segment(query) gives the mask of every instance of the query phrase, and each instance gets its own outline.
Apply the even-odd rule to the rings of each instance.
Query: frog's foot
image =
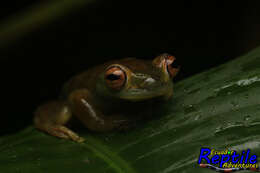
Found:
[[[59,101],[51,101],[39,107],[38,108],[35,113],[34,122],[36,128],[40,130],[48,133],[54,136],[65,139],[69,139],[78,142],[82,142],[85,140],[84,139],[80,137],[74,132],[69,129],[69,128],[65,127],[65,124],[70,120],[71,116],[71,112],[69,108],[65,102]]]
[[[47,132],[52,135],[60,138],[66,139],[70,139],[76,142],[80,142],[78,143],[84,142],[84,138],[83,138],[79,136],[74,132],[67,128],[67,127],[59,125],[55,125],[57,126],[53,126],[47,129]]]

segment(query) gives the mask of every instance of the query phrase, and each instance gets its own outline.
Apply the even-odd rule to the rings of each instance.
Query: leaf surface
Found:
[[[248,148],[252,149],[252,153],[260,155],[260,47],[247,54],[225,64],[179,82],[175,84],[174,97],[170,100],[165,109],[160,112],[160,117],[143,124],[135,129],[124,133],[117,132],[101,134],[87,131],[81,132],[81,136],[86,137],[86,142],[81,144],[56,138],[37,131],[33,127],[29,127],[23,131],[13,135],[1,137],[0,142],[0,171],[6,173],[72,173],[93,172],[120,173],[124,172],[129,173],[157,173],[190,172],[197,173],[212,172],[211,170],[200,168],[197,163],[197,161],[201,147],[207,147],[222,150],[226,149],[242,151]]]

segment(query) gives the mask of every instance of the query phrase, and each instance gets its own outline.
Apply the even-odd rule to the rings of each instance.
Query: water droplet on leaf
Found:
[[[186,114],[196,111],[196,108],[191,104],[189,105],[186,107],[185,106],[184,113]]]

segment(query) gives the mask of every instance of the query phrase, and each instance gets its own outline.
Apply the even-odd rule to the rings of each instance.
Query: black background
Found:
[[[175,55],[182,64],[182,69],[176,81],[180,80],[228,61],[241,55],[258,46],[260,42],[260,36],[259,32],[260,26],[260,4],[255,1],[206,1],[160,1],[154,2],[148,1],[120,0],[102,0],[81,8],[39,27],[6,45],[1,47],[1,63],[2,77],[1,81],[2,89],[1,96],[2,100],[1,109],[1,135],[16,131],[31,123],[33,112],[37,105],[47,100],[57,97],[62,84],[73,75],[94,65],[112,59],[130,56],[147,59],[152,59],[157,55],[165,52]],[[21,13],[30,7],[42,1],[25,1],[12,1],[0,5],[0,23],[9,17]]]

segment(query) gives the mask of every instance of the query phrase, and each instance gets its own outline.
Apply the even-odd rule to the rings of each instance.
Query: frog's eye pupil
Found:
[[[172,68],[179,68],[180,66],[178,63],[177,59],[175,59],[174,62],[173,62],[170,64]]]
[[[120,79],[120,76],[118,75],[112,74],[110,74],[106,76],[106,80],[107,79],[112,81]]]

